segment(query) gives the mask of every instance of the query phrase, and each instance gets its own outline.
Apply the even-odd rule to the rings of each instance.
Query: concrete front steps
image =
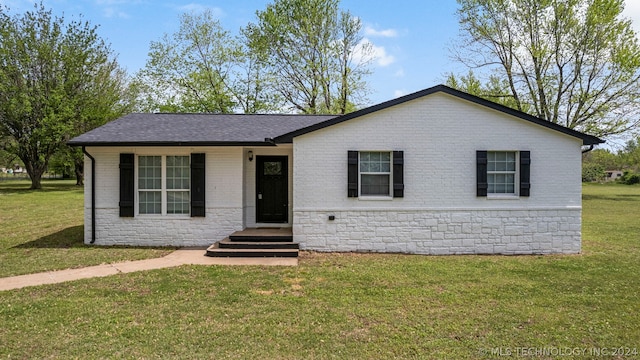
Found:
[[[244,230],[235,232],[228,237],[215,243],[207,249],[206,256],[215,257],[298,257],[299,247],[299,243],[294,243],[291,228],[248,228]]]

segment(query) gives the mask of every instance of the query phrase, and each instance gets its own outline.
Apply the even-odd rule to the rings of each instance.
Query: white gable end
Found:
[[[580,247],[580,219],[581,191],[580,176],[581,140],[489,108],[441,92],[437,92],[294,138],[294,234],[298,233],[301,243],[314,243],[310,239],[318,239],[319,244],[338,242],[335,247],[351,244],[346,250],[399,251],[433,253],[433,249],[453,249],[435,253],[514,253],[551,252],[553,232],[539,232],[550,225],[537,220],[564,212],[575,231],[563,238],[571,245],[561,245],[558,251],[577,252]],[[364,151],[404,151],[404,197],[369,200],[363,197],[347,198],[347,154],[349,150]],[[531,151],[531,196],[500,199],[476,196],[476,154],[477,150],[500,151]],[[481,227],[490,220],[482,213],[492,211],[506,211],[491,222],[501,224],[491,228]],[[480,244],[503,240],[505,232],[512,233],[514,246]],[[456,243],[434,244],[432,236],[443,237],[446,232]],[[546,245],[533,244],[533,237],[545,233]],[[323,222],[313,229],[305,222],[307,218]],[[427,237],[430,243],[411,241],[412,236]],[[494,232],[494,240],[484,239],[483,232]],[[333,245],[312,245],[308,248],[322,249]],[[363,233],[369,233],[362,241],[353,240]],[[388,246],[383,245],[393,237],[399,240]],[[550,221],[552,228],[560,227],[559,221]],[[375,219],[386,224],[382,232]],[[328,228],[329,235],[324,238],[322,226]],[[332,221],[326,220],[331,213],[337,218]],[[470,221],[453,223],[452,218]],[[404,225],[398,218],[411,219]],[[352,224],[355,231],[345,231]],[[528,222],[536,225],[515,225]],[[460,245],[464,239],[468,246]]]

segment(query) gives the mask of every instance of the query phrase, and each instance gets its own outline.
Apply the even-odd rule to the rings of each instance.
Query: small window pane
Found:
[[[267,162],[265,161],[263,167],[264,165],[264,167],[263,171],[264,175],[282,175],[282,163],[280,162]]]
[[[388,196],[390,193],[390,175],[371,175],[363,174],[361,180],[361,195],[377,195]]]
[[[161,214],[161,191],[139,191],[139,214]]]
[[[371,173],[390,172],[391,167],[390,160],[390,152],[360,152],[360,173]]]
[[[190,195],[189,191],[167,191],[167,214],[189,214],[190,208]]]
[[[138,185],[139,189],[161,189],[161,156],[140,156],[138,159]]]
[[[166,183],[166,188],[169,190],[180,189],[187,190],[190,186],[190,177],[189,156],[167,156]]]

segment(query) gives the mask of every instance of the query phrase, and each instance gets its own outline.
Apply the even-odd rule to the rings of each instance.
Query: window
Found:
[[[506,195],[511,198],[516,198],[529,197],[531,188],[531,151],[527,150],[513,151],[498,151],[476,150],[476,192],[478,197],[485,197],[490,194],[498,198],[505,197],[500,195]]]
[[[138,156],[138,210],[139,214],[189,214],[190,210],[190,167],[189,156]]]
[[[487,192],[489,194],[507,194],[516,195],[516,152],[508,151],[489,151],[487,154],[487,183],[488,187]]]
[[[391,196],[391,156],[390,152],[359,152],[360,196]]]

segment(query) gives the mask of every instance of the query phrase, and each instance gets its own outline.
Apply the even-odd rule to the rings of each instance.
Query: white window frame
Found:
[[[167,192],[187,192],[189,197],[189,202],[190,204],[190,195],[191,189],[167,189],[167,156],[187,157],[189,160],[189,168],[191,162],[189,154],[172,154],[168,155],[150,154],[137,154],[135,158],[135,215],[143,217],[167,217],[190,218],[191,205],[189,204],[189,212],[185,214],[173,214],[167,212]],[[139,189],[139,161],[140,157],[161,157],[161,189]],[[161,191],[161,213],[150,214],[140,213],[140,192],[144,192],[147,191]],[[189,172],[189,183],[191,180],[191,172]]]
[[[489,170],[489,164],[490,160],[487,158],[487,198],[502,199],[515,199],[519,198],[520,182],[520,160],[520,155],[519,151],[511,150],[489,150],[486,154],[495,153],[514,153],[515,170]],[[490,175],[494,174],[504,174],[513,175],[513,181],[514,193],[500,193],[490,192]]]
[[[384,200],[393,199],[393,152],[386,150],[364,150],[362,151],[358,151],[358,194],[360,199],[371,200]],[[389,172],[365,172],[361,171],[362,153],[389,153]],[[375,194],[362,194],[362,175],[388,175],[389,179],[389,186],[387,195]]]

